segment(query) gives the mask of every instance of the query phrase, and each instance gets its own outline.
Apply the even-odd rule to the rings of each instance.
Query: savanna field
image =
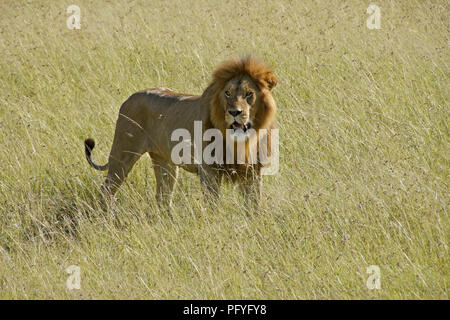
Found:
[[[448,251],[450,228],[448,213],[449,195],[449,48],[450,6],[447,1],[203,1],[73,1],[1,1],[0,11],[0,298],[5,299],[144,299],[448,299],[450,272]],[[251,52],[273,66],[279,82],[274,91],[280,140],[280,167],[277,175],[264,177],[263,204],[259,215],[247,215],[243,197],[230,185],[223,185],[219,209],[205,209],[198,177],[183,171],[175,192],[173,215],[160,211],[155,200],[155,180],[149,156],[142,156],[117,195],[112,214],[98,208],[99,190],[105,174],[91,169],[85,160],[83,142],[89,136],[98,142],[92,158],[98,163],[106,163],[120,106],[136,90],[164,86],[183,93],[201,94],[208,84],[215,66],[225,59]],[[370,2],[380,6],[381,29],[368,30],[366,23]],[[81,10],[81,29],[69,30],[67,7],[75,3]],[[80,267],[81,289],[69,290],[66,285],[71,264]],[[379,266],[381,288],[372,290],[367,286],[368,266]]]

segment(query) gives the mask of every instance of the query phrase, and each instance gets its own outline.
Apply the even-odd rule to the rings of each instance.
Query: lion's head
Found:
[[[250,128],[256,131],[260,129],[268,129],[272,127],[276,111],[276,106],[271,92],[277,83],[277,79],[271,68],[260,61],[251,56],[242,58],[237,58],[226,61],[220,64],[213,74],[212,82],[208,88],[210,101],[210,121],[213,126],[225,133],[226,129],[230,129],[237,132],[244,133]]]

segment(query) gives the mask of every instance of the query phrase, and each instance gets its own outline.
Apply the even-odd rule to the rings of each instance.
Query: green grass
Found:
[[[374,1],[381,9],[381,30],[366,29],[368,1],[197,1],[179,3],[163,1],[75,1],[81,9],[81,30],[68,30],[66,8],[74,1],[1,1],[0,12],[0,298],[38,298],[261,299],[448,299],[449,269],[448,247],[450,228],[448,213],[449,167],[449,9],[448,1]],[[259,216],[249,217],[244,214],[243,200],[231,186],[224,186],[220,210],[203,210],[199,178],[184,172],[177,187],[173,218],[158,211],[154,198],[155,181],[149,157],[141,158],[119,193],[115,217],[96,209],[98,187],[105,177],[87,166],[82,143],[88,135],[98,140],[93,159],[103,163],[107,159],[120,104],[136,90],[162,85],[180,92],[200,94],[207,85],[214,66],[225,58],[252,52],[272,64],[280,81],[274,92],[279,109],[280,147],[280,173],[264,179],[264,204]],[[81,267],[81,290],[67,290],[65,269],[71,264]],[[381,290],[368,290],[366,267],[377,264],[381,271]]]

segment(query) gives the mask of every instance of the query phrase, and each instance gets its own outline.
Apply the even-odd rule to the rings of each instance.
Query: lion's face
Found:
[[[276,105],[272,95],[272,89],[277,85],[277,79],[272,70],[261,62],[250,56],[239,59],[232,59],[224,62],[218,66],[213,75],[212,83],[204,93],[204,98],[203,102],[209,111],[209,117],[212,127],[221,130],[225,136],[227,130],[231,130],[231,134],[233,138],[248,138],[261,129],[267,129],[272,128],[276,112]]]
[[[227,129],[230,129],[237,133],[237,132],[246,133],[248,129],[250,129],[254,123],[254,119],[260,103],[260,91],[258,87],[248,75],[234,77],[225,84],[221,93],[221,104],[224,109],[224,119]]]

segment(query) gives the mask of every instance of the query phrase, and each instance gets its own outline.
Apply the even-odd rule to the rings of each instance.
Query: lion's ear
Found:
[[[277,78],[274,73],[270,72],[266,74],[265,81],[267,84],[268,89],[271,90],[276,86],[278,81]]]

